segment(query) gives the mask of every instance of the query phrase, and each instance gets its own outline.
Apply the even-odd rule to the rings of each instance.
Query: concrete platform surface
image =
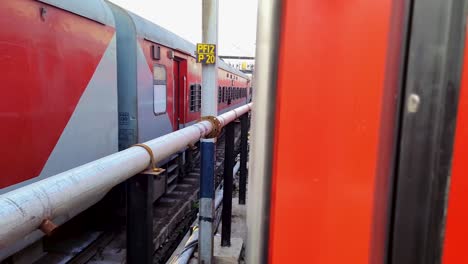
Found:
[[[241,254],[243,246],[243,239],[239,238],[231,238],[231,246],[229,247],[222,247],[221,244],[221,237],[215,235],[214,240],[214,259],[213,259],[215,264],[238,264],[240,261]]]

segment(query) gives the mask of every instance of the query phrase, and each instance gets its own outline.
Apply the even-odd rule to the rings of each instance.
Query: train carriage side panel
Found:
[[[174,86],[173,61],[162,54],[167,54],[171,49],[161,46],[161,51],[162,57],[158,60],[151,59],[151,47],[155,44],[138,36],[137,55],[137,83],[138,121],[138,142],[144,142],[169,133],[177,129],[174,118]]]
[[[116,77],[116,49],[113,18],[109,9],[99,0],[86,0],[87,6],[80,6],[75,3],[62,2],[54,1],[18,1],[0,1],[0,23],[1,27],[0,62],[4,92],[0,99],[0,119],[4,127],[0,132],[3,175],[0,179],[0,194],[28,183],[56,174],[117,151],[117,118],[115,114],[117,106]]]
[[[39,1],[25,0],[0,1],[0,65],[3,93],[0,99],[0,120],[3,125],[0,131],[0,137],[3,174],[0,178],[0,194],[4,193],[113,153],[117,151],[117,82],[115,25],[111,12],[101,0],[85,0],[86,6],[76,2],[48,0]],[[40,231],[36,231],[0,251],[0,261],[41,238],[44,234]],[[66,219],[54,219],[58,225],[63,223]]]
[[[138,141],[143,142],[169,133],[177,129],[174,118],[175,108],[175,99],[173,68],[174,62],[170,55],[175,51],[165,43],[156,37],[167,33],[165,30],[147,20],[132,13],[128,12],[136,28],[137,38],[137,87],[138,127]],[[152,47],[160,49],[159,58],[153,57]]]
[[[189,71],[189,81],[185,90],[185,96],[180,100],[185,102],[185,117],[183,121],[184,126],[187,126],[196,122],[201,116],[201,108],[196,110],[192,109],[190,104],[192,99],[191,96],[194,93],[190,90],[195,86],[191,86],[199,84],[201,88],[202,80],[202,68],[201,64],[197,63],[194,57],[189,57],[189,65],[188,63]],[[199,94],[201,97],[201,90]]]

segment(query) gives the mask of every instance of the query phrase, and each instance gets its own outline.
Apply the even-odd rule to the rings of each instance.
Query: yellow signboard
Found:
[[[196,49],[197,63],[208,64],[214,64],[216,60],[216,45],[212,44],[198,43],[196,47]]]
[[[243,63],[242,61],[241,70],[247,70],[247,62],[244,61]]]

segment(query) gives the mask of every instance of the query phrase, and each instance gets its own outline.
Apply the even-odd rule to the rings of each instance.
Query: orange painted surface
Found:
[[[391,0],[304,0],[300,1],[283,1],[282,28],[279,63],[275,148],[270,232],[269,263],[369,263],[370,246],[374,205],[374,196],[381,112],[391,8]]]
[[[450,188],[448,204],[448,209],[446,223],[446,235],[444,245],[443,264],[455,264],[468,263],[468,256],[466,248],[466,243],[468,236],[468,179],[467,175],[468,167],[468,65],[468,51],[465,47],[464,69],[462,75],[462,81],[461,92],[459,101],[453,160],[452,169],[452,173],[450,181]]]

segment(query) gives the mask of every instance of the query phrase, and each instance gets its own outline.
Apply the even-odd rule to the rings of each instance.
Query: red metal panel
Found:
[[[270,263],[368,263],[370,258],[370,246],[372,233],[377,160],[387,48],[392,0],[337,0],[331,1],[305,0],[301,1],[283,1],[280,46],[275,137],[269,253]]]
[[[443,264],[453,264],[468,263],[468,255],[466,252],[466,239],[468,236],[468,212],[467,208],[468,200],[468,179],[467,175],[468,167],[468,51],[465,46],[464,68],[462,75],[462,82],[458,110],[456,133],[455,137],[452,169],[452,173],[450,181],[450,189],[448,201],[448,205],[446,225],[446,235],[444,243]]]
[[[62,10],[33,1],[17,0],[15,1],[0,1],[0,68],[3,91],[0,101],[0,118],[2,125],[0,132],[0,150],[2,173],[0,180],[0,188],[8,186],[38,176],[66,125],[105,51],[114,33],[114,29]],[[41,17],[40,7],[47,7],[45,15]]]
[[[184,98],[185,106],[185,115],[184,122],[182,123],[187,123],[198,120],[200,117],[201,113],[200,111],[196,112],[191,112],[190,109],[189,99],[190,91],[190,85],[193,84],[198,84],[202,85],[202,69],[201,64],[197,63],[196,64],[195,58],[191,57],[187,57],[188,63],[188,75],[187,84],[185,88],[185,100]]]

